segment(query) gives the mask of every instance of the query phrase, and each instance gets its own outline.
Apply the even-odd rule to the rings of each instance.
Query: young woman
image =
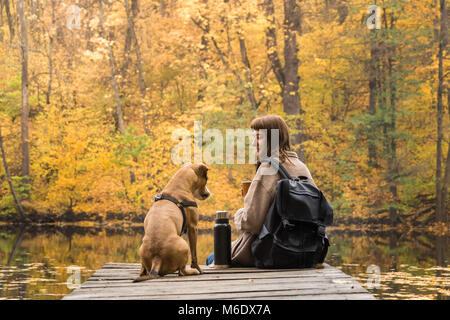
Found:
[[[254,260],[251,251],[251,245],[259,233],[264,223],[267,212],[275,196],[277,182],[280,178],[279,174],[274,170],[269,169],[270,164],[265,162],[261,163],[259,162],[258,168],[249,188],[248,192],[244,199],[244,207],[238,210],[234,217],[235,227],[243,232],[238,239],[233,242],[231,251],[232,257],[232,266],[237,267],[250,267],[254,266]],[[308,178],[308,182],[315,186],[314,180],[305,164],[299,160],[295,152],[290,150],[289,136],[289,132],[287,124],[280,116],[274,115],[269,115],[255,118],[251,123],[251,127],[254,131],[255,135],[253,144],[257,146],[258,160],[267,157],[274,157],[284,166],[292,177],[304,176]],[[274,129],[278,130],[278,141],[271,141],[272,133]],[[213,262],[213,253],[207,260],[207,265]],[[273,143],[278,143],[278,152],[275,152],[276,148],[272,148]],[[271,149],[275,149],[273,154],[271,154]],[[265,136],[268,140],[266,144]],[[266,134],[262,134],[265,130]]]

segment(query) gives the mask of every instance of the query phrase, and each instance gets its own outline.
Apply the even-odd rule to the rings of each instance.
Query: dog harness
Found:
[[[184,208],[187,207],[198,207],[196,202],[192,201],[179,201],[173,197],[165,194],[158,194],[153,198],[154,202],[161,200],[168,200],[175,204],[181,211],[183,218],[183,222],[182,226],[181,235],[185,234],[187,232],[186,217],[185,211]]]

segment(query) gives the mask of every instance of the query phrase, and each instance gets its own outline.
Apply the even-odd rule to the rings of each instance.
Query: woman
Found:
[[[239,238],[232,245],[232,266],[250,267],[254,265],[254,261],[251,251],[251,245],[259,233],[264,223],[267,212],[275,196],[277,183],[280,178],[278,174],[268,174],[270,165],[269,163],[262,163],[258,168],[250,186],[247,194],[244,199],[244,208],[239,209],[234,216],[235,227],[243,232]],[[287,124],[280,116],[274,115],[268,115],[254,119],[251,123],[251,127],[255,132],[255,137],[254,144],[256,144],[258,157],[260,159],[266,156],[272,156],[278,159],[292,177],[304,176],[308,178],[308,182],[315,186],[314,180],[305,164],[299,160],[295,152],[290,150],[289,136],[289,132]],[[273,129],[277,129],[279,138],[278,144],[279,148],[278,154],[271,154],[272,146],[271,138]],[[266,129],[267,134],[261,134],[261,129]],[[266,145],[264,140],[266,136],[268,140]]]
[[[275,196],[277,183],[280,178],[276,171],[269,169],[270,164],[263,162],[258,168],[249,188],[248,192],[244,199],[244,207],[238,210],[234,217],[235,227],[243,232],[239,238],[232,243],[231,256],[232,254],[232,266],[237,267],[251,267],[255,265],[251,249],[251,245],[259,233],[264,223],[267,212]],[[308,182],[315,186],[314,180],[305,164],[299,160],[295,152],[290,150],[289,136],[289,132],[287,124],[280,116],[274,115],[268,115],[254,119],[251,123],[251,127],[255,132],[255,138],[253,142],[257,149],[258,159],[269,157],[277,158],[280,163],[284,166],[292,177],[304,176],[308,178]],[[272,145],[271,137],[273,129],[278,130],[278,151],[271,155]],[[213,259],[213,254],[207,260],[207,264],[211,263]],[[268,140],[266,145],[265,141],[265,136]],[[263,130],[263,129],[267,130],[265,135]]]

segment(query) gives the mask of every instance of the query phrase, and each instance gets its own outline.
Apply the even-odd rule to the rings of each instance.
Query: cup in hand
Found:
[[[252,181],[242,181],[241,183],[241,187],[242,197],[245,197],[249,189],[251,182]]]

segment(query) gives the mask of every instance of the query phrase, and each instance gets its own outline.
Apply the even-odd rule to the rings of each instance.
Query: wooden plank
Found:
[[[253,281],[256,279],[263,279],[269,281],[286,281],[309,282],[322,282],[327,281],[319,277],[304,277],[300,276],[280,277],[243,277],[240,275],[236,275],[236,278],[229,277],[225,278],[205,279],[201,278],[194,281],[192,277],[182,277],[175,279],[171,280],[162,278],[144,282],[140,285],[144,286],[150,283],[151,286],[156,286],[157,283],[162,283],[166,285],[175,282],[183,285],[186,283],[199,283],[203,286],[212,281],[219,281],[224,284],[227,282],[243,279],[247,281]],[[90,287],[92,288],[101,286],[103,287],[108,286],[113,287],[128,286],[132,283],[131,279],[121,280],[92,280],[90,279],[83,284],[82,288]],[[347,281],[351,281],[350,277],[346,275],[337,275],[337,276],[330,278],[327,277],[326,279],[332,279],[331,281]]]
[[[299,273],[307,275],[313,274],[316,275],[332,273],[332,274],[342,272],[338,270],[328,270],[328,269],[324,271],[320,270],[288,270],[284,271],[284,270],[277,271],[273,270],[264,272],[259,271],[257,272],[251,272],[247,270],[246,272],[235,271],[227,272],[211,272],[207,270],[202,269],[204,275],[215,275],[238,274],[280,274]],[[126,270],[120,269],[108,269],[106,270],[100,270],[96,272],[93,276],[106,275],[112,276],[123,275],[128,275],[139,274],[140,270],[130,269]],[[177,273],[172,274],[177,276]],[[165,276],[170,276],[169,274]]]
[[[277,273],[277,274],[289,272],[294,272],[298,273],[300,270],[302,274],[337,272],[343,272],[327,265],[322,269],[269,269],[247,268],[239,268],[217,269],[212,268],[204,266],[200,266],[205,274],[225,274],[248,273]],[[110,266],[107,268],[103,268],[97,271],[94,275],[103,274],[110,274],[114,275],[121,274],[129,274],[132,272],[139,273],[141,267],[135,268],[120,268],[120,266],[114,267]]]
[[[275,296],[261,295],[249,297],[245,297],[245,299],[252,300],[376,300],[373,296],[367,293],[337,294],[336,293],[330,294],[323,293],[318,295],[293,295]],[[238,300],[244,298],[228,298],[231,300]]]
[[[314,299],[320,299],[321,296],[328,295],[335,295],[338,300],[340,295],[363,294],[369,295],[365,291],[357,290],[352,291],[328,286],[329,287],[316,288],[294,289],[290,288],[286,289],[272,289],[262,288],[259,290],[241,290],[240,292],[238,287],[233,290],[223,290],[216,292],[198,292],[180,293],[173,290],[169,293],[164,294],[160,293],[153,293],[147,289],[145,292],[137,292],[107,291],[109,292],[101,291],[93,292],[75,295],[71,295],[64,297],[67,299],[125,299],[162,299],[166,300],[179,299],[184,299],[188,300],[197,299],[242,299],[263,297],[284,296],[294,296],[299,298],[302,296],[314,296]]]
[[[78,289],[67,295],[64,299],[216,299],[375,299],[358,282],[338,269],[325,264],[323,269],[288,269],[274,270],[251,268],[214,269],[203,266],[204,274],[195,276],[180,277],[176,274],[172,274],[159,278],[138,283],[132,283],[139,273],[140,264],[108,263],[98,270]]]
[[[341,271],[332,269],[325,271],[320,270],[314,272],[302,271],[298,270],[285,272],[245,273],[237,273],[215,274],[205,273],[201,275],[183,277],[173,274],[168,275],[151,280],[151,282],[194,281],[223,280],[258,278],[310,278],[308,279],[327,277],[339,278],[344,277],[350,277]],[[131,272],[105,272],[100,270],[88,279],[88,282],[109,281],[120,281],[129,282],[133,280],[138,276],[138,272],[135,273]]]
[[[204,273],[203,275],[199,276],[180,277],[176,274],[172,274],[152,280],[153,282],[164,281],[203,281],[211,279],[221,279],[250,278],[248,277],[258,278],[262,277],[267,278],[272,278],[309,277],[318,277],[329,276],[338,277],[346,274],[338,270],[334,271],[320,272],[319,271],[313,272],[303,272],[299,273],[299,269],[295,271],[281,272],[249,273],[251,272],[243,273],[226,273],[220,274]],[[132,281],[139,275],[139,271],[129,272],[118,271],[116,272],[96,272],[88,281],[92,281],[106,280],[113,281],[127,280]]]
[[[340,271],[318,272],[301,272],[297,271],[287,272],[277,272],[255,273],[229,273],[217,274],[205,273],[200,276],[191,276],[188,278],[193,280],[191,281],[198,281],[204,279],[213,279],[239,276],[242,277],[289,277],[293,276],[302,277],[312,277],[331,276],[346,275]],[[129,279],[127,278],[134,279],[139,275],[139,271],[125,272],[120,271],[118,272],[105,272],[97,272],[91,276],[89,280],[94,281],[98,279],[109,279],[114,280],[122,278]],[[157,278],[153,281],[171,281],[182,280],[186,277],[181,277],[176,274],[170,274],[162,277]]]
[[[238,296],[242,298],[254,296],[255,294],[260,295],[271,296],[278,292],[283,292],[285,294],[302,296],[301,295],[337,294],[342,294],[365,293],[365,291],[360,289],[352,289],[328,285],[321,286],[311,286],[308,288],[302,287],[282,286],[276,287],[272,286],[244,287],[211,288],[180,290],[182,288],[170,288],[166,290],[125,290],[122,288],[119,290],[106,290],[102,289],[98,290],[84,290],[77,294],[70,296],[75,299],[108,299],[116,297],[134,299],[138,297],[142,297],[148,299],[206,299],[217,298],[224,299]]]
[[[68,297],[63,299],[70,300],[218,300],[216,299],[225,300],[303,300],[376,300],[372,295],[365,293],[324,293],[299,295],[293,291],[272,291],[270,292],[260,292],[220,294],[219,295],[209,294],[204,295],[197,294],[193,294],[189,296],[182,295],[152,296],[139,295],[135,296],[122,296],[104,297],[100,296],[84,297]]]
[[[223,279],[223,278],[204,280],[192,281],[192,277],[184,277],[183,281],[176,281],[182,285],[189,283],[189,288],[194,288],[198,286],[203,286],[216,283],[218,280],[222,286],[230,284],[232,285],[263,282],[264,283],[290,283],[294,282],[299,283],[332,283],[337,284],[346,282],[351,284],[354,280],[350,277],[345,275],[341,275],[338,277],[293,277],[284,278],[276,277],[272,278],[258,277],[260,278],[252,277],[243,278],[241,277]],[[132,284],[130,280],[124,281],[86,281],[80,289],[89,288],[108,287],[110,288],[135,286],[137,284]],[[175,285],[174,281],[159,281],[151,280],[140,283],[140,286],[145,287],[150,287],[155,289],[169,285],[168,283]]]
[[[187,286],[173,285],[168,287],[167,283],[159,283],[159,284],[148,282],[144,285],[138,284],[122,287],[108,287],[106,293],[104,288],[92,288],[84,287],[77,291],[78,295],[89,297],[97,296],[100,294],[104,297],[123,296],[136,296],[141,295],[153,298],[160,296],[172,296],[173,294],[189,296],[193,294],[216,294],[260,291],[265,292],[269,291],[290,290],[299,290],[298,295],[304,292],[313,293],[318,291],[332,293],[350,293],[357,292],[362,293],[367,292],[355,281],[348,281],[344,283],[333,283],[332,281],[312,282],[300,282],[290,281],[280,282],[274,281],[266,283],[264,278],[260,282],[255,281],[251,282],[244,280],[240,280],[230,281],[226,284],[211,281],[208,286],[203,283],[190,284]]]
[[[336,268],[332,267],[325,263],[323,269],[308,268],[302,269],[271,269],[249,268],[231,268],[217,269],[209,267],[205,265],[200,266],[205,273],[209,273],[213,274],[218,273],[222,274],[223,273],[247,273],[282,272],[297,271],[302,270],[302,272],[313,271],[320,272],[328,269],[333,270],[337,270]],[[140,264],[113,263],[107,263],[99,270],[117,269],[115,270],[131,269],[140,270]]]
[[[341,273],[343,272],[333,267],[327,266],[322,269],[277,269],[279,270],[268,269],[246,268],[241,270],[241,269],[230,268],[226,269],[217,269],[201,266],[203,271],[204,271],[204,275],[213,275],[236,274],[241,274],[246,273],[251,274],[278,273],[276,274],[293,273],[309,274],[322,273],[337,273],[335,272]],[[121,268],[117,267],[115,268],[104,268],[97,270],[96,274],[118,274],[116,273],[130,274],[135,272],[139,272],[140,268]]]

